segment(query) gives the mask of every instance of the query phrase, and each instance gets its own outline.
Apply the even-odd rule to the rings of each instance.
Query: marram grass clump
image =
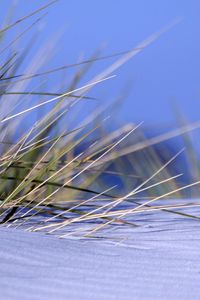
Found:
[[[178,156],[182,155],[183,149],[175,154],[168,154],[164,161],[154,148],[154,145],[199,127],[199,122],[183,126],[179,129],[147,140],[142,131],[142,124],[129,124],[112,132],[108,131],[108,124],[113,118],[111,105],[109,109],[111,115],[109,119],[106,113],[108,108],[98,104],[93,113],[85,116],[81,112],[82,107],[87,105],[88,101],[95,101],[95,97],[90,97],[89,92],[99,84],[107,86],[105,81],[114,80],[114,72],[123,64],[142,50],[159,37],[162,31],[148,38],[132,50],[107,56],[96,55],[84,61],[40,72],[43,61],[35,65],[35,58],[22,73],[23,62],[29,51],[29,46],[21,51],[15,46],[46,16],[41,13],[57,1],[53,1],[47,5],[3,27],[0,31],[1,42],[0,91],[1,96],[0,137],[1,146],[0,171],[0,225],[15,228],[20,227],[29,231],[39,231],[55,234],[61,237],[65,237],[69,235],[98,236],[98,232],[108,228],[114,224],[126,226],[138,226],[134,221],[136,214],[146,213],[158,211],[198,219],[198,217],[182,209],[200,206],[198,201],[182,201],[183,191],[200,183],[198,179],[183,186],[179,180],[182,174],[172,174],[170,166],[175,163]],[[54,92],[41,90],[41,79],[45,77],[48,82],[51,75],[70,68],[75,70],[71,82],[64,83]],[[83,85],[79,84],[87,71],[95,62],[119,56],[116,61]],[[22,23],[35,17],[36,19],[8,42],[9,33]],[[39,49],[39,55],[46,53],[48,49]],[[177,199],[169,202],[160,200],[170,198]]]

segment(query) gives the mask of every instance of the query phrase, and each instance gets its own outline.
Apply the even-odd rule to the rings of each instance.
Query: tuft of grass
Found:
[[[1,99],[0,132],[0,221],[3,226],[22,227],[29,231],[43,231],[65,237],[71,234],[77,234],[85,236],[93,236],[100,230],[112,224],[121,224],[131,226],[138,226],[134,222],[134,214],[147,213],[153,211],[160,211],[170,214],[174,214],[199,220],[198,216],[182,210],[187,208],[198,207],[200,203],[189,199],[184,200],[184,190],[197,186],[200,182],[196,176],[193,183],[181,184],[181,173],[173,174],[171,166],[183,151],[173,154],[165,148],[166,154],[162,157],[153,146],[200,127],[200,121],[191,124],[181,125],[179,129],[147,139],[142,129],[142,124],[129,124],[110,133],[107,125],[109,118],[105,117],[108,107],[99,104],[89,116],[84,116],[78,111],[89,101],[95,101],[99,98],[90,97],[89,92],[99,84],[104,84],[108,80],[114,80],[114,72],[121,66],[157,39],[167,28],[151,36],[131,50],[104,56],[97,53],[86,60],[44,71],[40,71],[43,61],[36,66],[34,62],[23,71],[24,60],[29,50],[29,46],[23,50],[15,49],[15,44],[32,31],[46,15],[40,13],[58,1],[51,1],[50,3],[4,26],[0,31],[0,54],[2,58],[0,68],[0,95]],[[67,69],[76,68],[71,81],[66,90],[66,83],[53,91],[41,90],[41,78],[45,78],[47,83],[52,81],[48,76]],[[87,71],[98,61],[109,59],[116,57],[116,61],[83,85],[79,85]],[[33,17],[37,18],[16,37],[4,45],[7,32]],[[164,204],[160,203],[160,199],[165,199],[174,198],[172,202]],[[115,109],[114,105],[109,108],[112,120],[112,113]],[[190,156],[194,164],[194,151]],[[41,49],[39,54],[44,53],[45,49]],[[78,224],[75,229],[72,224]]]

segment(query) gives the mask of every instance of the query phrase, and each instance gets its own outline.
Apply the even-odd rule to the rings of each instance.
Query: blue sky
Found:
[[[80,54],[84,54],[84,58],[88,58],[98,46],[103,46],[103,55],[110,54],[133,48],[139,42],[171,22],[177,17],[183,17],[181,22],[121,68],[114,73],[118,76],[91,92],[94,97],[97,93],[101,101],[110,101],[129,85],[130,91],[120,111],[120,119],[124,122],[138,122],[143,121],[147,124],[155,125],[159,124],[168,125],[174,123],[173,108],[176,104],[190,121],[199,120],[200,96],[200,61],[199,57],[200,49],[200,21],[199,16],[200,4],[198,0],[187,1],[183,0],[122,0],[95,0],[60,0],[58,3],[48,9],[48,14],[42,24],[42,30],[39,42],[56,36],[58,32],[63,32],[56,46],[57,51],[49,67],[55,67],[65,64],[76,62]],[[7,10],[12,3],[16,3],[16,16],[21,16],[42,5],[49,1],[41,1],[21,0],[15,1],[7,0],[2,2],[0,16],[2,20]],[[96,63],[87,79],[110,64],[113,60]]]

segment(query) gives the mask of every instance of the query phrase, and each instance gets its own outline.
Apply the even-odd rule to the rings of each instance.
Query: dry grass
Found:
[[[200,122],[182,126],[178,129],[147,140],[142,134],[142,124],[130,124],[110,133],[107,129],[108,118],[104,116],[107,108],[102,105],[97,107],[92,114],[81,120],[79,116],[74,120],[75,126],[71,127],[71,118],[76,116],[79,105],[95,99],[87,95],[93,87],[108,80],[114,80],[114,72],[121,66],[157,39],[174,24],[151,36],[131,50],[104,56],[97,55],[84,61],[40,72],[40,68],[45,61],[41,61],[35,66],[34,59],[22,74],[18,73],[19,66],[23,66],[23,58],[28,53],[28,49],[21,52],[15,48],[15,43],[36,26],[45,15],[40,15],[42,11],[57,1],[53,1],[47,5],[11,23],[0,30],[2,48],[0,52],[3,57],[0,68],[1,73],[0,80],[1,108],[0,124],[1,128],[0,189],[0,219],[2,225],[25,228],[30,231],[43,231],[65,237],[70,233],[62,233],[64,229],[74,223],[82,224],[92,221],[92,228],[82,235],[90,236],[111,224],[116,223],[135,226],[134,221],[134,215],[142,212],[161,211],[198,219],[198,216],[187,214],[183,209],[200,206],[198,201],[182,202],[177,199],[184,197],[182,193],[185,189],[196,186],[200,183],[198,179],[191,183],[182,186],[179,180],[182,174],[171,174],[169,167],[183,151],[183,149],[164,162],[152,146],[200,127]],[[47,92],[36,90],[41,86],[40,77],[45,75],[47,82],[50,75],[73,67],[80,67],[75,72],[69,87],[63,91]],[[97,61],[118,57],[116,61],[84,85],[79,85],[80,81],[89,68]],[[37,19],[4,47],[4,39],[7,32],[36,15]],[[158,200],[174,196],[176,200],[171,204],[161,205]],[[39,79],[38,83],[30,84],[34,78]],[[46,50],[41,49],[38,56]],[[82,234],[81,226],[77,231]],[[8,101],[8,97],[12,97],[12,101]]]

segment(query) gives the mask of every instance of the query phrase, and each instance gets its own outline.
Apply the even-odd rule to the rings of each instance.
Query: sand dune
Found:
[[[70,238],[62,239],[41,233],[29,233],[22,230],[1,227],[0,232],[1,243],[0,252],[0,263],[1,277],[0,281],[1,299],[20,299],[24,300],[35,299],[88,299],[97,299],[101,300],[120,299],[199,299],[200,291],[200,257],[199,253],[200,243],[200,225],[198,221],[187,219],[173,219],[159,218],[159,222],[154,215],[154,221],[150,226],[146,219],[146,225],[133,229],[121,226],[112,231],[112,238],[107,240],[75,239]]]

